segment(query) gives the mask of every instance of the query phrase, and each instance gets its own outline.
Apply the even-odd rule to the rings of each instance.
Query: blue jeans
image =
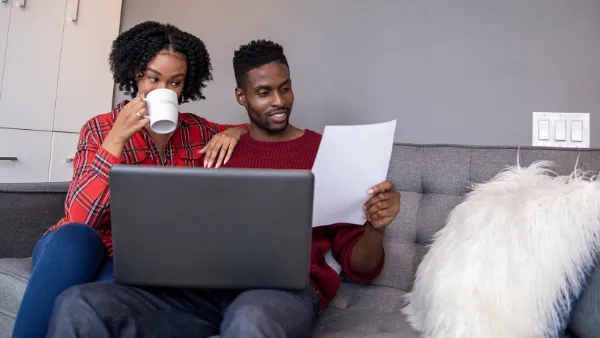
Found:
[[[72,286],[89,282],[99,279],[106,280],[113,279],[112,268],[112,261],[106,258],[105,249],[98,233],[87,225],[74,223],[65,225],[44,235],[36,244],[32,257],[33,270],[20,305],[13,332],[13,338],[29,338],[46,337],[48,323],[55,300],[61,292]]]
[[[135,287],[109,282],[98,282],[72,287],[61,294],[55,304],[47,337],[61,338],[88,337],[108,338],[151,337],[167,338],[172,337],[208,337],[219,334],[223,338],[242,337],[246,338],[267,337],[310,337],[316,320],[319,303],[319,294],[312,286],[307,290],[299,292],[272,290],[251,290],[247,291],[169,288]]]

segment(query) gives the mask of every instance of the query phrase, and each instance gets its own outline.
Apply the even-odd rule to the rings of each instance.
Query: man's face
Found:
[[[239,103],[245,107],[248,113],[251,122],[261,129],[271,133],[283,131],[289,124],[289,120],[294,100],[289,70],[287,66],[278,62],[271,62],[248,72],[246,80],[244,84],[244,88],[236,90],[236,95]]]

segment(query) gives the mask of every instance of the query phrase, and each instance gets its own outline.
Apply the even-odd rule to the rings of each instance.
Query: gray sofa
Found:
[[[372,285],[360,286],[344,282],[337,296],[329,307],[323,311],[315,331],[316,337],[382,337],[411,338],[419,336],[408,325],[400,311],[403,305],[403,296],[411,287],[416,269],[431,242],[432,235],[443,226],[450,211],[457,205],[468,190],[470,182],[482,182],[491,178],[507,165],[515,165],[518,157],[522,166],[528,165],[537,160],[551,160],[558,164],[556,171],[562,174],[570,173],[576,164],[578,155],[580,167],[585,170],[600,170],[600,150],[544,149],[525,147],[478,147],[396,144],[394,148],[388,176],[401,192],[401,214],[387,231],[386,240],[387,262],[381,275]],[[31,268],[30,256],[36,240],[63,215],[63,203],[68,183],[45,184],[3,184],[0,188],[0,338],[9,337],[20,300],[22,296]]]

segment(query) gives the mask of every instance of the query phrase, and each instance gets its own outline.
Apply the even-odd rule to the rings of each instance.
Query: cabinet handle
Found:
[[[19,159],[16,157],[0,157],[0,161],[16,161]]]
[[[8,3],[8,0],[1,0],[2,3]]]
[[[70,18],[72,22],[76,22],[78,18],[78,12],[79,4],[79,0],[74,0],[75,4],[70,7],[72,7],[71,11]]]
[[[19,4],[19,8],[20,7],[24,8],[26,5],[26,0],[20,0]]]
[[[66,159],[65,157],[65,162],[68,163],[72,163],[74,160],[74,158],[72,157],[67,157]]]

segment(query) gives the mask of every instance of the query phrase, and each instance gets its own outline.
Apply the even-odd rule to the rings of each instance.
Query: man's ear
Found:
[[[235,92],[236,99],[239,105],[246,107],[247,105],[246,98],[242,90],[238,87],[236,87]]]

